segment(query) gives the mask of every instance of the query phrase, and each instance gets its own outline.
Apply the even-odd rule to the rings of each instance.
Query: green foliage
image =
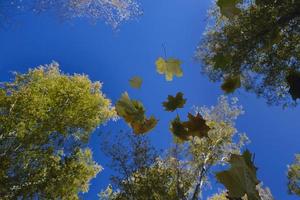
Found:
[[[219,172],[216,174],[216,178],[225,186],[228,191],[228,197],[233,199],[240,198],[244,197],[246,194],[248,199],[255,200],[261,200],[258,192],[256,188],[259,183],[256,177],[256,173],[257,169],[254,165],[252,161],[252,154],[247,150],[242,155],[232,154],[229,161],[231,168],[225,171]]]
[[[288,167],[288,175],[287,173],[288,181],[288,189],[291,194],[294,194],[300,196],[300,161],[300,154],[296,154],[294,163],[289,166]]]
[[[85,75],[67,75],[60,72],[56,63],[30,70],[25,74],[17,74],[12,82],[5,82],[0,89],[0,196],[4,199],[31,199],[36,197],[47,199],[78,199],[78,193],[88,191],[89,182],[102,168],[93,161],[91,152],[88,148],[84,148],[92,131],[98,126],[116,115],[109,100],[101,93],[101,84],[97,82],[93,83]]]
[[[132,128],[135,134],[143,134],[150,131],[151,130],[156,126],[157,122],[153,115],[149,118],[146,117],[144,107],[142,103],[136,100],[131,100],[128,95],[129,94],[125,92],[117,102],[116,105],[116,110],[119,116],[123,118]]]
[[[189,173],[174,156],[169,155],[165,158],[162,159],[157,152],[152,146],[148,138],[144,136],[137,136],[133,134],[120,132],[116,137],[108,137],[102,146],[103,152],[111,158],[111,167],[118,173],[113,175],[111,178],[113,186],[109,186],[106,190],[100,193],[100,200],[134,200],[145,199],[154,200],[177,199],[183,199],[182,197],[186,196],[189,188],[192,182],[192,174]]]
[[[184,141],[186,141],[190,139],[192,139],[192,137],[197,137],[201,138],[206,137],[208,136],[208,132],[211,128],[206,124],[206,120],[204,120],[202,116],[198,113],[195,117],[192,113],[188,113],[188,121],[183,122],[182,123],[178,115],[172,122],[171,120],[171,127],[170,129],[173,134],[180,139]]]
[[[218,0],[217,3],[218,7],[219,5],[220,11],[222,14],[223,15],[229,18],[233,18],[232,17],[239,14],[241,9],[237,8],[237,4],[242,2],[242,0]]]
[[[282,105],[284,106],[295,105],[295,100],[299,97],[296,87],[298,88],[297,80],[290,80],[290,71],[300,72],[300,32],[298,26],[300,22],[300,2],[292,0],[282,1],[276,1],[260,0],[250,2],[246,0],[218,0],[215,8],[210,12],[212,19],[208,29],[198,48],[196,56],[203,62],[203,72],[208,75],[211,81],[222,81],[226,82],[226,77],[239,77],[241,81],[240,85],[247,91],[256,93],[260,97],[264,97],[269,104]],[[231,91],[240,84],[233,84]]]
[[[140,77],[136,76],[135,76],[133,77],[129,80],[129,82],[131,87],[137,89],[141,88],[141,86],[143,82],[143,81]]]
[[[163,105],[166,111],[168,111],[172,112],[179,108],[183,108],[186,102],[186,99],[183,98],[183,94],[182,92],[178,92],[175,97],[170,95],[168,95],[167,101],[163,102]]]
[[[183,72],[181,68],[181,61],[177,59],[171,58],[170,58],[166,60],[160,57],[160,58],[157,59],[156,64],[156,69],[159,74],[165,74],[165,77],[167,81],[171,81],[173,80],[173,76],[175,76],[179,77],[183,76]]]

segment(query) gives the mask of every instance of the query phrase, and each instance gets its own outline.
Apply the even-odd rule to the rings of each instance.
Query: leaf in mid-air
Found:
[[[180,119],[178,115],[177,116],[174,120],[171,121],[171,125],[170,130],[174,135],[175,136],[180,139],[180,140],[185,141],[189,140],[190,136],[189,134],[188,136],[188,132],[187,130],[183,124],[183,123]]]
[[[139,76],[135,76],[133,77],[129,80],[129,82],[131,87],[137,89],[141,88],[141,86],[143,81]]]
[[[142,134],[147,132],[153,129],[157,124],[157,120],[152,116],[148,119],[144,119],[143,121],[139,122],[135,122],[131,123],[132,128],[134,132],[134,133],[138,134]]]
[[[178,92],[175,97],[171,95],[168,95],[168,97],[167,101],[163,102],[163,105],[166,111],[168,111],[172,112],[176,110],[178,108],[183,108],[184,104],[185,106],[186,101],[187,100],[183,98],[183,94],[182,92]]]
[[[289,87],[289,92],[293,100],[298,100],[296,99],[300,98],[300,72],[296,71],[294,71],[294,70],[290,72],[286,78],[287,83]]]
[[[156,64],[156,68],[158,73],[161,74],[165,74],[165,77],[167,81],[172,81],[174,75],[178,77],[179,77],[183,76],[183,72],[180,66],[181,65],[181,61],[177,59],[171,58],[165,60],[161,57],[157,59]]]
[[[229,77],[225,79],[224,80],[223,84],[221,86],[222,90],[226,93],[228,93],[226,94],[232,93],[237,89],[241,87],[241,83],[240,76],[236,76],[234,77]]]
[[[232,154],[229,160],[230,166],[232,167],[228,170],[223,171],[215,174],[218,181],[224,185],[228,191],[228,199],[238,199],[243,197],[246,195],[249,200],[261,200],[261,199],[257,190],[256,187],[259,183],[259,181],[256,176],[257,169],[254,165],[252,161],[252,155],[247,149],[242,155]]]
[[[143,104],[140,102],[135,100],[131,100],[128,95],[129,94],[125,92],[117,102],[115,107],[116,107],[117,114],[121,117],[132,127],[135,134],[142,134],[147,132],[151,130],[156,126],[157,122],[157,120],[152,116],[148,119],[146,118],[145,111]]]
[[[206,125],[206,120],[198,113],[195,117],[193,114],[189,113],[188,114],[188,121],[184,122],[183,124],[187,129],[188,130],[188,134],[192,136],[196,136],[200,138],[209,136],[208,135],[208,132],[210,129],[208,125]]]
[[[237,4],[242,2],[242,0],[218,0],[217,3],[217,4],[220,9],[220,11],[222,15],[227,17],[228,18],[232,18],[234,16],[239,14],[241,9],[237,8]]]
[[[210,130],[209,126],[206,125],[206,121],[199,113],[195,116],[190,113],[188,113],[188,121],[186,121],[182,122],[178,116],[172,121],[171,122],[171,126],[170,130],[175,136],[184,141],[186,141],[192,138],[193,137],[200,137],[198,138],[208,137],[208,131]]]

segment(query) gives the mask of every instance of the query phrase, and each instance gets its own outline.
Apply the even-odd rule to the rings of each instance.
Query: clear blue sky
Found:
[[[210,4],[210,0],[145,0],[141,2],[144,13],[138,20],[122,25],[120,31],[114,33],[108,26],[101,22],[93,25],[83,20],[75,20],[70,23],[62,23],[56,18],[50,15],[33,16],[29,14],[24,15],[16,28],[0,31],[0,81],[7,81],[12,77],[10,71],[17,71],[25,72],[28,68],[48,63],[54,60],[59,62],[63,71],[69,73],[84,73],[89,75],[92,80],[99,80],[105,83],[103,89],[107,96],[115,102],[125,90],[134,98],[142,100],[149,113],[159,116],[160,121],[158,126],[149,136],[159,148],[167,147],[172,141],[171,135],[168,131],[168,121],[173,117],[162,111],[161,103],[168,94],[174,94],[178,91],[184,91],[188,101],[185,111],[189,111],[193,105],[213,105],[222,92],[219,88],[219,84],[210,83],[206,77],[200,73],[200,64],[193,60],[195,50],[204,30],[207,10]],[[252,142],[248,147],[255,155],[255,161],[259,169],[258,173],[259,177],[270,189],[277,200],[293,200],[297,197],[287,195],[286,180],[287,164],[291,163],[295,152],[300,152],[299,138],[300,139],[299,107],[285,110],[279,107],[273,107],[267,106],[264,100],[239,90],[235,95],[239,98],[246,112],[237,122],[238,131],[247,133]],[[163,55],[162,42],[166,45],[167,55],[179,58],[183,61],[184,76],[169,83],[164,81],[164,77],[156,73],[154,64],[157,57]],[[97,200],[97,193],[108,184],[109,170],[105,170],[93,180],[89,193],[85,195],[85,199]],[[101,164],[107,162],[99,150],[99,138],[94,134],[90,145],[94,152],[95,159]],[[128,79],[135,75],[143,76],[144,82],[141,90],[134,90],[129,87]]]

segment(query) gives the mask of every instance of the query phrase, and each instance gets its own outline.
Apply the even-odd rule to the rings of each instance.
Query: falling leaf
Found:
[[[135,76],[133,77],[129,80],[129,82],[131,87],[134,88],[138,89],[141,88],[142,83],[143,81],[140,77],[136,76]]]
[[[186,141],[192,138],[193,137],[200,137],[198,138],[208,137],[208,131],[210,130],[209,126],[206,125],[206,121],[199,113],[195,116],[190,113],[188,113],[188,121],[183,122],[182,123],[178,115],[172,122],[171,120],[171,126],[170,130],[174,135],[182,140]]]
[[[157,124],[157,120],[152,116],[148,119],[145,119],[141,122],[135,123],[137,122],[133,122],[131,125],[133,129],[134,133],[138,134],[142,134],[147,132],[153,129]]]
[[[183,93],[179,92],[178,92],[175,97],[170,95],[168,95],[168,97],[167,101],[163,102],[163,106],[164,106],[166,111],[168,111],[172,112],[176,110],[178,108],[183,108],[186,102],[186,99],[183,98]]]
[[[230,77],[226,78],[221,86],[222,90],[226,93],[229,94],[227,93],[232,93],[237,89],[241,87],[241,83],[240,76],[236,76],[234,77]]]
[[[298,100],[296,99],[300,98],[300,72],[296,71],[294,71],[294,70],[290,72],[286,78],[286,80],[289,86],[289,92],[293,100]]]
[[[226,17],[228,18],[232,18],[233,16],[238,15],[241,11],[238,7],[237,9],[237,4],[242,2],[242,0],[218,0],[217,3],[217,4],[220,9],[221,14]]]
[[[190,139],[190,135],[189,137],[188,132],[187,130],[181,121],[178,115],[172,122],[171,120],[171,125],[170,130],[173,134],[181,140],[184,141],[186,141]]]
[[[158,73],[161,74],[165,74],[165,77],[167,81],[172,81],[174,75],[178,77],[179,77],[183,76],[183,72],[180,66],[181,65],[181,61],[177,59],[171,58],[165,60],[161,57],[157,59],[156,64],[156,68]]]
[[[258,178],[257,180],[256,173],[257,169],[254,165],[252,161],[252,154],[247,150],[241,155],[232,154],[229,161],[231,168],[228,170],[223,171],[216,174],[217,180],[225,186],[228,191],[228,195],[229,199],[237,199],[241,198],[247,194],[248,200],[261,200],[261,199],[257,190],[256,187],[259,183]]]
[[[188,119],[190,119],[182,124],[187,128],[188,132],[188,134],[192,136],[196,136],[200,138],[205,137],[207,137],[208,131],[210,130],[209,126],[206,125],[206,120],[198,113],[195,117],[193,114],[189,113],[188,114]]]
[[[116,105],[116,110],[119,116],[121,117],[132,127],[135,134],[142,134],[147,132],[151,130],[156,126],[157,122],[157,121],[152,115],[148,120],[145,115],[145,110],[143,104],[140,102],[135,100],[131,100],[128,95],[129,94],[125,92],[117,102]]]

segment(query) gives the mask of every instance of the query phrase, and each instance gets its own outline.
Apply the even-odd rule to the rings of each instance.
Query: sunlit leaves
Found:
[[[218,0],[217,3],[217,4],[219,7],[222,15],[223,15],[229,18],[234,17],[232,16],[239,14],[241,9],[237,8],[237,4],[242,2],[242,0]]]
[[[289,88],[289,92],[291,96],[293,99],[294,100],[298,100],[296,99],[300,98],[300,72],[295,71],[291,71],[286,78],[286,80],[288,84]]]
[[[168,111],[172,112],[176,110],[178,108],[183,108],[186,102],[186,99],[183,98],[183,94],[182,92],[178,92],[175,97],[171,95],[168,95],[168,97],[167,101],[163,102],[163,105],[166,111]]]
[[[137,89],[141,88],[143,81],[139,76],[136,76],[132,77],[129,81],[131,87]]]
[[[101,91],[101,83],[91,81],[87,76],[78,74],[72,75],[64,74],[60,71],[57,62],[52,64],[31,69],[25,74],[16,74],[14,80],[1,85],[0,94],[0,178],[0,193],[1,199],[27,199],[33,197],[37,199],[79,199],[79,193],[88,191],[90,181],[102,168],[92,159],[92,153],[88,148],[82,149],[86,145],[93,130],[106,121],[115,116],[115,112],[110,102]]]
[[[257,169],[254,165],[252,159],[252,155],[247,149],[242,155],[232,154],[229,161],[231,168],[227,170],[217,173],[216,177],[220,183],[224,185],[228,191],[228,197],[234,199],[241,198],[247,195],[248,199],[253,200],[261,200],[258,192],[256,188],[259,183],[259,181],[256,176]]]
[[[296,154],[295,157],[295,162],[288,166],[288,171],[287,175],[288,179],[288,189],[291,194],[295,194],[299,196],[300,196],[300,154]]]
[[[119,116],[121,117],[132,127],[135,134],[142,134],[147,132],[151,130],[156,126],[157,122],[157,120],[152,116],[149,118],[146,117],[144,107],[142,103],[136,100],[131,100],[126,92],[125,92],[117,102],[116,105],[116,110]]]
[[[181,61],[177,59],[172,58],[166,59],[166,60],[160,57],[160,58],[157,59],[156,64],[156,69],[159,74],[165,74],[165,77],[167,81],[171,81],[173,80],[173,76],[175,76],[179,77],[183,76],[183,72],[181,68]]]
[[[188,121],[184,121],[182,122],[178,115],[172,122],[171,120],[171,125],[170,130],[175,136],[184,141],[186,141],[192,138],[193,137],[197,137],[201,138],[206,137],[208,136],[208,132],[210,129],[208,125],[206,124],[206,120],[198,113],[195,117],[192,113],[188,113]]]
[[[221,86],[222,90],[226,93],[229,94],[227,93],[232,93],[237,89],[241,87],[241,81],[239,76],[234,76],[236,77],[231,77],[225,78],[223,84]]]

